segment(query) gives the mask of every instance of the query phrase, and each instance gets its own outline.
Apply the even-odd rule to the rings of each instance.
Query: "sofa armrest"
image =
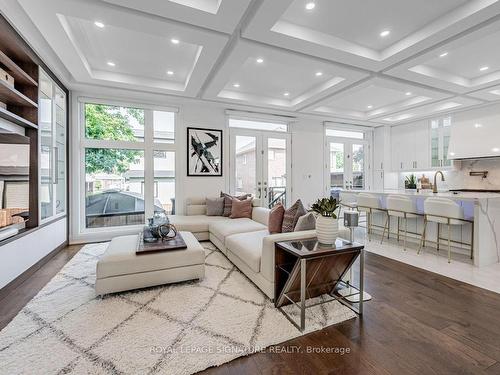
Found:
[[[275,242],[286,241],[298,240],[311,239],[316,238],[316,230],[306,230],[308,231],[303,231],[284,233],[271,234],[263,238],[262,252],[261,261],[261,274],[269,281],[274,283],[275,255]]]

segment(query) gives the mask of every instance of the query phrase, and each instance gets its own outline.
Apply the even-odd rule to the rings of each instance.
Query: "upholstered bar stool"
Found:
[[[456,202],[447,198],[431,197],[433,198],[427,198],[424,203],[424,227],[418,252],[419,254],[422,247],[422,243],[425,239],[428,221],[437,223],[437,249],[439,252],[440,246],[440,228],[441,224],[447,225],[448,229],[448,263],[451,263],[451,226],[461,226],[471,221],[465,220],[463,208]],[[471,241],[471,259],[473,254],[473,241]]]
[[[378,211],[387,212],[382,206],[379,197],[373,194],[367,193],[359,193],[357,199],[357,209],[361,212],[365,212],[367,220],[367,233],[369,241],[371,241],[371,236],[373,224],[373,212]]]
[[[408,197],[393,195],[389,195],[387,198],[387,217],[386,222],[384,226],[384,231],[380,243],[382,244],[384,237],[386,228],[390,234],[390,217],[392,216],[397,217],[398,222],[397,229],[397,238],[399,242],[400,230],[400,219],[404,219],[404,251],[406,251],[406,244],[407,240],[408,228],[407,222],[408,218],[414,218],[418,217],[416,204],[415,200]]]

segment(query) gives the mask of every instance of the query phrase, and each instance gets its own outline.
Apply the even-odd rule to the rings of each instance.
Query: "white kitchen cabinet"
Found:
[[[408,125],[404,125],[392,127],[391,132],[391,145],[392,171],[405,171],[420,170],[429,168],[429,127],[427,121],[423,121]]]
[[[448,151],[449,143],[451,132],[451,117],[445,117],[445,118],[433,120],[431,121],[430,132],[431,154],[431,159],[430,166],[433,168],[442,168],[451,167],[451,160],[448,159]]]
[[[376,190],[385,188],[385,181],[386,173],[391,171],[392,168],[391,163],[391,130],[390,126],[382,126],[375,129],[373,137],[373,183],[372,187]]]

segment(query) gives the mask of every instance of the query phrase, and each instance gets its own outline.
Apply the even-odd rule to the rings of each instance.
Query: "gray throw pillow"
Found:
[[[207,216],[222,216],[224,211],[224,197],[217,197],[215,198],[206,198],[207,214]]]
[[[314,230],[316,226],[316,219],[315,215],[311,212],[299,217],[299,218],[296,225],[294,229],[295,232],[302,231],[310,230]]]
[[[300,199],[299,199],[289,208],[285,210],[284,216],[282,224],[282,233],[293,232],[299,217],[305,215],[307,212],[304,207]]]

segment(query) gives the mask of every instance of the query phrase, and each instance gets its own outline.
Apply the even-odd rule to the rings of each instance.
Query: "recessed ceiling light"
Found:
[[[481,128],[482,126],[483,125],[479,123],[475,123],[474,126],[476,128]]]
[[[455,156],[455,153],[454,152],[450,152],[450,156]]]
[[[107,64],[108,66],[115,67],[116,65],[114,62],[110,61],[108,61]]]
[[[289,92],[286,92],[282,95],[287,96],[291,95],[290,94]]]
[[[171,42],[174,44],[179,44],[180,41],[177,39],[173,38],[172,40],[171,38]]]
[[[94,22],[95,26],[96,26],[100,28],[104,28],[105,27],[104,23],[100,22],[101,21],[96,21]]]
[[[238,88],[240,87],[240,84],[239,83],[235,83],[234,82],[233,87]]]
[[[489,69],[489,67],[488,66],[484,66],[479,69],[481,71],[485,71]]]
[[[448,52],[444,52],[440,54],[439,57],[442,57],[440,58],[447,56],[448,54]]]
[[[405,95],[408,96],[412,95],[412,92],[406,92]]]
[[[498,147],[494,148],[491,150],[494,152],[500,152],[500,148],[496,148]]]
[[[367,109],[372,109],[373,107],[373,105],[369,105],[368,104]]]
[[[261,62],[262,64],[264,60],[262,59],[264,58],[257,58],[256,62],[260,64]]]
[[[321,76],[324,74],[320,71],[319,71],[314,74],[317,76]]]
[[[169,70],[168,72],[167,70],[167,74],[169,75],[173,75],[174,73],[174,72]]]
[[[381,32],[380,35],[381,37],[385,37],[389,35],[390,33],[390,31],[389,30],[385,30]]]
[[[310,10],[314,9],[316,5],[315,3],[311,1],[311,2],[306,3],[305,8],[307,9],[305,10]]]

